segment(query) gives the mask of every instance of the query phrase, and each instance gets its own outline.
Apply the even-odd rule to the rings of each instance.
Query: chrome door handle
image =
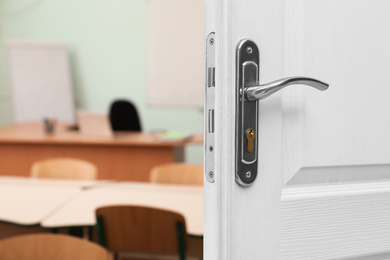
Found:
[[[249,101],[254,101],[261,100],[288,86],[297,84],[306,85],[314,88],[318,90],[323,91],[327,90],[329,86],[328,84],[312,78],[304,77],[288,77],[271,82],[266,84],[248,87],[244,89],[245,94],[245,98]]]
[[[258,105],[258,101],[263,99],[288,86],[295,84],[303,84],[317,89],[323,91],[328,89],[329,85],[325,83],[315,79],[304,77],[292,77],[280,79],[263,85],[259,85],[259,69],[260,59],[258,47],[252,40],[244,39],[237,44],[236,63],[236,130],[236,141],[235,178],[237,183],[243,186],[248,186],[252,184],[258,174],[257,169],[257,165],[259,160],[258,155]]]

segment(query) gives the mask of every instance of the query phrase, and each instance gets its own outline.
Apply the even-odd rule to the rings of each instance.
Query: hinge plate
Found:
[[[259,52],[258,48],[254,42],[248,39],[244,39],[238,43],[236,51],[236,133],[235,137],[236,143],[236,159],[235,176],[236,182],[242,186],[250,186],[257,177],[258,153],[257,137],[258,133],[258,102],[251,102],[245,99],[244,90],[247,87],[258,85],[259,81]],[[253,145],[249,150],[249,140],[246,135],[246,132],[252,132],[255,134],[253,140],[252,139]]]

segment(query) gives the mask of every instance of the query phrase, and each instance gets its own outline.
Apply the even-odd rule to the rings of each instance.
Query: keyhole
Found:
[[[247,150],[250,154],[251,153],[254,151],[254,140],[256,136],[256,134],[254,130],[255,129],[250,128],[245,131],[245,136],[248,142],[247,143]]]

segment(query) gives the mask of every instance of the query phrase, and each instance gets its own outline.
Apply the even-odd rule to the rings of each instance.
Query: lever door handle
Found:
[[[266,84],[260,85],[259,75],[260,61],[260,57],[258,47],[252,40],[244,39],[237,44],[236,63],[236,125],[235,129],[236,133],[236,147],[235,178],[237,183],[243,186],[250,186],[254,181],[258,173],[257,165],[260,158],[258,158],[258,135],[259,137],[258,126],[259,122],[258,117],[259,101],[290,85],[297,84],[303,84],[317,89],[323,91],[328,89],[329,85],[318,80],[306,77],[290,77],[277,80]]]
[[[271,82],[266,84],[248,87],[244,89],[245,94],[245,98],[249,101],[254,101],[261,100],[288,86],[297,84],[306,85],[314,88],[318,90],[323,91],[327,90],[329,86],[328,84],[312,78],[304,77],[288,77]]]

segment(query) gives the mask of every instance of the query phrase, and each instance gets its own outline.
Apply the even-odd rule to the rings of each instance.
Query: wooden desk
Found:
[[[44,134],[42,123],[29,123],[8,126],[0,128],[0,175],[3,174],[18,176],[29,176],[31,166],[35,161],[55,157],[71,157],[83,159],[96,164],[99,170],[98,179],[106,179],[140,181],[148,181],[149,172],[153,166],[165,163],[173,162],[177,156],[183,153],[184,146],[190,144],[203,144],[203,139],[202,135],[197,135],[188,140],[182,141],[161,141],[158,134],[154,133],[128,133],[112,138],[83,135],[76,131],[67,131],[65,125],[58,125],[54,134],[50,135]]]
[[[86,190],[76,196],[71,200],[41,222],[41,226],[45,228],[57,228],[73,226],[92,226],[96,224],[95,211],[99,206],[125,204],[147,206],[161,208],[171,210],[183,214],[186,220],[188,233],[195,235],[203,235],[203,187],[179,185],[146,184],[125,182],[126,183],[113,183],[113,185]]]

